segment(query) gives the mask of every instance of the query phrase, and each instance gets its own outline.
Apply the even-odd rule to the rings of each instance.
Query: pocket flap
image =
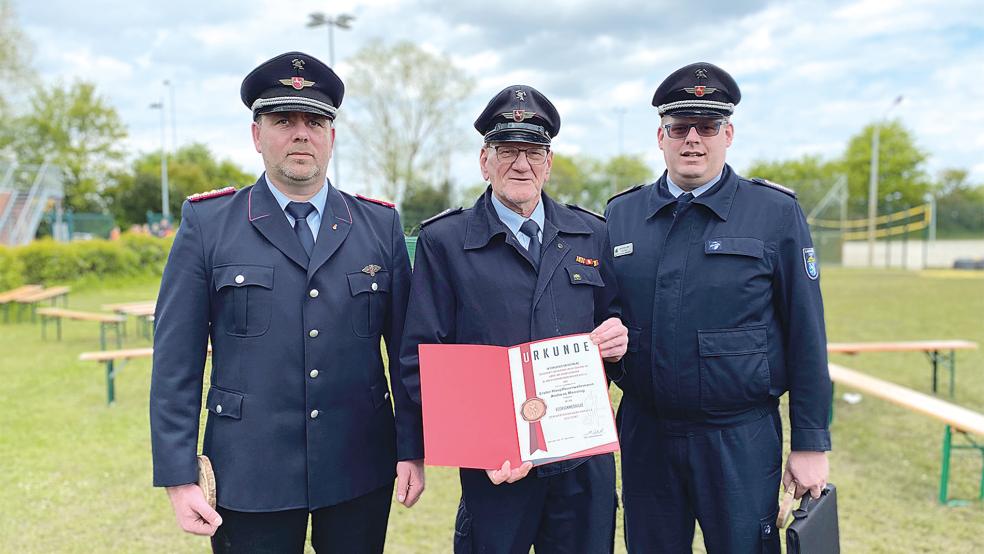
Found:
[[[355,296],[361,293],[388,292],[390,288],[391,277],[389,272],[385,270],[381,270],[376,272],[374,277],[362,272],[355,272],[347,274],[351,295]]]
[[[703,330],[698,330],[699,352],[701,356],[738,355],[742,354],[767,352],[767,333],[764,325],[750,328]]]
[[[571,285],[583,285],[604,286],[604,283],[596,267],[578,265],[576,266],[567,266],[566,270],[568,273]]]
[[[243,398],[242,394],[217,388],[213,386],[209,390],[206,403],[207,409],[214,414],[221,417],[228,417],[236,419],[241,419],[241,409]]]
[[[759,258],[764,257],[764,243],[760,239],[748,237],[749,238],[737,237],[723,237],[710,239],[705,241],[705,254],[720,254],[741,255]]]
[[[239,287],[250,286],[260,286],[269,289],[273,289],[273,284],[274,268],[270,266],[250,265],[227,265],[213,268],[213,281],[216,291],[227,286]]]

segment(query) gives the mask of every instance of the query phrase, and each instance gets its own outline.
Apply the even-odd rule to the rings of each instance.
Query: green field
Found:
[[[147,402],[150,361],[133,361],[118,374],[116,406],[106,407],[103,365],[77,361],[79,352],[99,349],[97,324],[66,322],[63,341],[41,341],[39,323],[0,324],[0,552],[208,552],[207,540],[182,534],[177,528],[164,492],[152,488]],[[945,508],[937,502],[943,424],[868,396],[852,406],[837,398],[830,480],[838,486],[842,545],[844,552],[984,552],[984,504]],[[944,339],[968,339],[984,344],[984,274],[949,272],[864,271],[826,268],[822,279],[830,341]],[[414,509],[393,508],[387,551],[397,553],[449,552],[458,491],[456,471],[430,467],[425,495]],[[830,360],[927,393],[930,387],[929,363],[921,353],[837,356]],[[100,304],[154,298],[158,284],[153,279],[140,282],[91,283],[75,288],[68,307],[98,311]],[[984,351],[958,353],[956,403],[984,413]],[[951,495],[967,498],[977,496],[982,457],[971,450],[954,455]],[[136,336],[132,321],[126,347],[150,345]],[[619,532],[616,551],[624,553]]]

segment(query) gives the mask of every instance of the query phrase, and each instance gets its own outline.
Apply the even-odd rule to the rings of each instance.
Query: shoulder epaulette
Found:
[[[395,208],[395,204],[393,203],[378,199],[371,198],[360,194],[356,194],[356,197],[362,200],[370,202],[390,208]]]
[[[453,214],[461,212],[464,209],[460,206],[456,208],[450,208],[446,209],[427,219],[421,222],[421,228],[437,220],[447,216]]]
[[[196,202],[212,198],[229,195],[235,193],[237,189],[235,187],[229,186],[219,189],[215,189],[208,191],[193,194],[188,196],[187,200],[191,202]]]
[[[639,184],[621,191],[612,196],[608,199],[607,203],[609,203],[616,198],[629,193],[637,190],[646,185],[644,184]]]
[[[794,198],[797,196],[795,191],[789,188],[774,182],[768,180],[763,178],[752,178],[751,181],[757,184],[766,186],[782,192],[791,196]]]
[[[575,204],[566,204],[567,207],[572,209],[586,213],[595,217],[599,219],[604,222],[607,219],[603,215],[588,209],[582,207]]]

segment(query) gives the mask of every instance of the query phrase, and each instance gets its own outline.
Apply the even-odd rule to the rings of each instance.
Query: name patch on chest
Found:
[[[614,247],[613,257],[618,257],[626,255],[629,255],[633,253],[633,243],[625,243],[627,244],[618,245]]]

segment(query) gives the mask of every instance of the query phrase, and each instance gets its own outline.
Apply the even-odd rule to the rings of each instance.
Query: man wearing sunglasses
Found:
[[[708,63],[693,63],[674,72],[657,88],[653,100],[662,120],[656,135],[668,169],[656,183],[635,187],[612,198],[606,212],[625,324],[629,327],[629,347],[617,382],[624,392],[618,415],[621,444],[626,543],[630,552],[691,553],[695,519],[700,523],[708,553],[779,552],[779,534],[776,526],[778,482],[818,497],[828,475],[830,384],[827,367],[825,332],[817,262],[805,217],[792,191],[767,181],[742,179],[724,160],[735,135],[730,118],[741,97],[738,86],[727,72]],[[778,410],[779,398],[788,390],[792,451],[782,473],[782,427]]]
[[[474,125],[485,141],[479,153],[480,174],[491,184],[471,208],[448,210],[424,222],[418,240],[401,359],[401,373],[411,397],[420,402],[418,344],[453,343],[507,346],[569,334],[590,333],[606,362],[617,362],[626,351],[627,331],[618,318],[611,256],[602,218],[575,206],[556,203],[542,190],[552,167],[551,141],[560,130],[560,116],[550,101],[533,87],[518,85],[505,88],[491,100]],[[455,525],[454,549],[455,553],[527,553],[533,545],[537,553],[566,552],[610,552],[613,546],[615,515],[615,466],[611,453],[541,465],[510,467],[508,462],[493,470],[461,469],[460,478],[462,494]]]

